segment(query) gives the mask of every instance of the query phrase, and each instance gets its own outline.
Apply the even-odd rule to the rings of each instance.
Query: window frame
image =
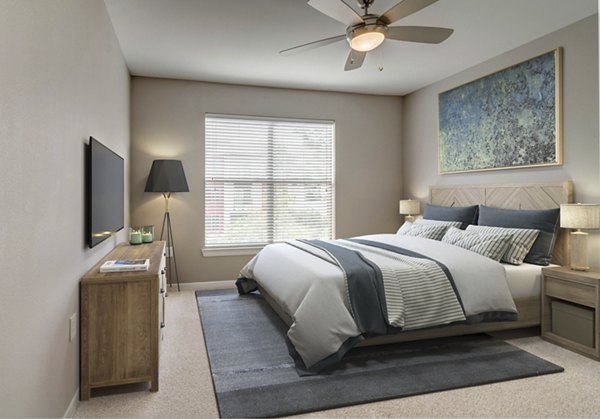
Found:
[[[211,117],[227,119],[255,120],[263,122],[317,123],[318,124],[330,124],[332,129],[331,134],[331,224],[331,232],[332,238],[336,238],[336,161],[335,156],[336,152],[336,124],[335,120],[323,119],[299,118],[260,116],[217,113],[206,112],[204,116],[204,179],[203,183],[204,193],[204,221],[202,254],[206,257],[221,256],[235,256],[254,255],[267,245],[279,242],[269,242],[264,244],[250,245],[232,245],[210,246],[206,245],[206,225],[207,202],[206,197],[207,189],[206,164],[207,160],[206,147],[206,126],[207,119]],[[276,183],[271,180],[271,184]]]

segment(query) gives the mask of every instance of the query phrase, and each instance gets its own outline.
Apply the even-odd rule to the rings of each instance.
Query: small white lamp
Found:
[[[399,212],[401,215],[405,215],[405,220],[410,222],[414,222],[414,215],[420,214],[420,201],[412,199],[406,200],[399,200]]]
[[[587,239],[588,233],[581,231],[581,229],[600,229],[600,205],[594,204],[577,204],[561,204],[560,209],[560,225],[562,228],[575,229],[576,231],[571,232],[571,245],[570,266],[572,270],[585,271],[589,271],[587,248]]]

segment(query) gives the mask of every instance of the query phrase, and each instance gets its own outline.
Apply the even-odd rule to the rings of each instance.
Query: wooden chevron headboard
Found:
[[[450,206],[466,206],[480,204],[498,208],[532,210],[537,209],[549,209],[559,207],[561,203],[573,203],[573,185],[571,181],[541,183],[502,185],[504,184],[490,185],[434,186],[430,187],[430,202],[435,205]],[[553,254],[552,262],[561,265],[568,265],[569,245],[567,231],[560,228]]]

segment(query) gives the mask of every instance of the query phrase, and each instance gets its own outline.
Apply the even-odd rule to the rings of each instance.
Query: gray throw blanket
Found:
[[[397,247],[383,245],[377,242],[356,239],[331,241],[311,240],[289,241],[288,244],[295,246],[316,256],[322,257],[324,251],[330,257],[328,261],[336,265],[344,272],[350,306],[357,325],[365,337],[394,333],[400,331],[436,326],[466,320],[460,300],[456,293],[451,275],[447,268],[438,262],[418,253]]]

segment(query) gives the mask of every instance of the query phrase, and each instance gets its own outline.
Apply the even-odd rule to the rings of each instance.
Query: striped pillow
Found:
[[[459,228],[462,224],[462,222],[458,221],[449,221],[433,220],[420,218],[414,221],[415,224],[432,225],[441,225],[450,227],[450,226]]]
[[[435,240],[441,240],[448,228],[448,226],[442,225],[433,225],[417,224],[409,222],[405,222],[400,228],[397,233],[399,235],[413,236],[425,238]]]
[[[474,252],[499,262],[509,246],[512,234],[493,234],[471,231],[464,231],[451,226],[442,239],[442,242],[448,243]]]
[[[515,265],[519,265],[523,263],[523,261],[529,252],[536,240],[540,231],[536,229],[528,229],[510,228],[483,226],[477,226],[471,225],[467,227],[467,231],[473,231],[490,234],[511,234],[512,236],[509,246],[505,253],[502,257],[501,261],[507,263]]]

